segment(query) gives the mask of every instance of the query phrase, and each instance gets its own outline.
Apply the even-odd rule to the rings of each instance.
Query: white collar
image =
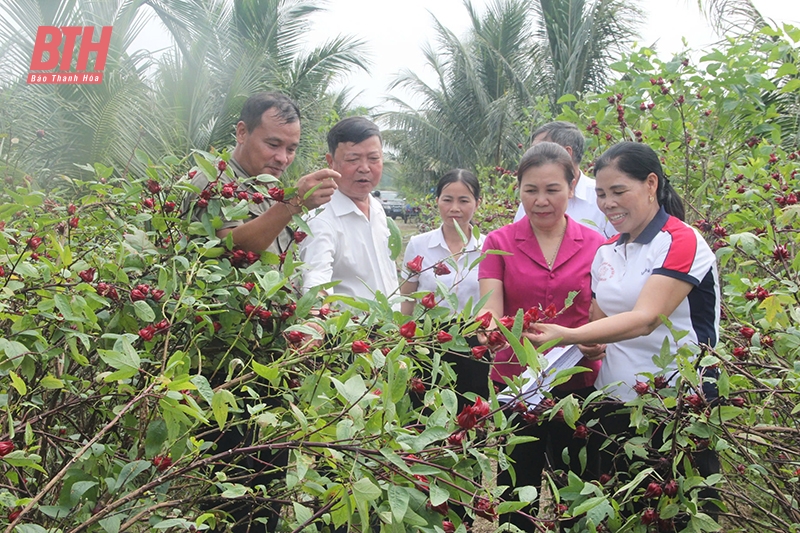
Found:
[[[332,196],[329,204],[334,214],[338,217],[346,215],[350,213],[355,213],[359,215],[364,216],[363,212],[358,207],[352,199],[342,193],[337,189]],[[370,193],[369,198],[370,210],[372,213],[375,209],[375,200]]]
[[[575,187],[574,194],[575,198],[588,202],[593,202],[596,195],[594,190],[595,186],[595,180],[587,176],[581,171],[579,179]]]
[[[429,248],[441,247],[449,252],[449,248],[445,240],[442,224],[438,229],[434,231],[428,243]],[[469,240],[465,246],[465,250],[471,250],[478,246],[472,231],[468,234]]]

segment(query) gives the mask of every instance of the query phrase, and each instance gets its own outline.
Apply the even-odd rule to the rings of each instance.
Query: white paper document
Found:
[[[555,377],[559,371],[576,366],[583,356],[578,347],[574,345],[563,347],[555,347],[546,354],[547,366],[537,375],[535,375],[529,366],[520,377],[524,380],[518,399],[509,387],[497,394],[497,399],[502,404],[516,400],[524,402],[531,410],[544,398],[543,393],[550,390]]]

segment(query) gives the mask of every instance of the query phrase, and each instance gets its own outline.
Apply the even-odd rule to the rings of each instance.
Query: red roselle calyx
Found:
[[[407,263],[406,262],[406,266],[412,274],[416,274],[420,273],[422,269],[423,257],[418,255],[412,260]]]

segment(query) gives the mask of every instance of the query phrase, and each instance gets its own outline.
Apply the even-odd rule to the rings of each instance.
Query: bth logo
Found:
[[[94,28],[89,26],[84,27],[78,26],[39,26],[37,33],[27,83],[32,84],[101,84],[112,33],[112,26],[103,26],[99,42],[92,42]],[[71,69],[75,48],[80,36],[80,46],[78,51],[76,69]],[[93,51],[95,55],[93,70],[88,72],[89,55]],[[57,68],[56,72],[34,72],[37,71],[52,71]]]

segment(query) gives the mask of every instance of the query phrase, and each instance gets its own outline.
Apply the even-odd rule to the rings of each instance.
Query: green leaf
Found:
[[[408,508],[410,496],[407,488],[391,484],[390,483],[388,490],[388,498],[391,511],[396,523],[402,523],[404,517]]]
[[[230,407],[236,407],[236,400],[232,393],[226,389],[221,389],[214,393],[212,401],[212,410],[214,417],[218,424],[220,430],[222,430],[227,420]]]
[[[94,487],[98,485],[98,481],[78,481],[73,484],[70,490],[69,497],[70,501],[73,506],[78,504],[85,493]]]
[[[220,495],[224,498],[232,499],[239,498],[247,494],[248,490],[246,486],[239,484],[228,483],[224,483],[223,486],[227,488]]]
[[[51,375],[46,375],[40,382],[41,386],[46,389],[64,389],[64,382],[61,380]]]
[[[158,419],[151,421],[147,428],[145,440],[145,453],[147,457],[152,457],[160,453],[163,445],[167,441],[168,435],[166,424],[163,420]]]
[[[357,501],[364,501],[369,502],[378,499],[382,493],[381,489],[373,483],[370,479],[363,477],[352,485],[353,493]]]
[[[211,404],[213,399],[213,391],[206,377],[198,374],[193,376],[189,381],[197,387],[198,392],[203,399],[209,404]]]
[[[444,488],[439,486],[435,482],[431,482],[429,486],[429,492],[431,505],[436,506],[440,505],[448,500],[450,496],[448,491]]]
[[[398,227],[392,218],[387,217],[387,224],[390,232],[389,241],[390,258],[394,261],[399,257],[402,246],[402,235]]]
[[[558,99],[557,104],[562,104],[566,103],[575,102],[577,101],[577,97],[575,95],[571,94],[565,94]]]
[[[143,300],[140,300],[133,303],[134,309],[135,314],[139,320],[148,323],[155,321],[156,316],[153,310],[147,302]]]
[[[138,460],[126,464],[121,470],[113,489],[109,488],[114,492],[118,491],[126,485],[126,484],[134,482],[136,477],[150,468],[152,464],[148,461]]]
[[[27,395],[27,387],[24,381],[13,371],[9,371],[9,376],[11,379],[12,385],[21,396]]]
[[[271,366],[263,365],[254,360],[251,362],[253,369],[259,376],[271,381],[275,380],[279,374],[279,368],[276,366]]]

